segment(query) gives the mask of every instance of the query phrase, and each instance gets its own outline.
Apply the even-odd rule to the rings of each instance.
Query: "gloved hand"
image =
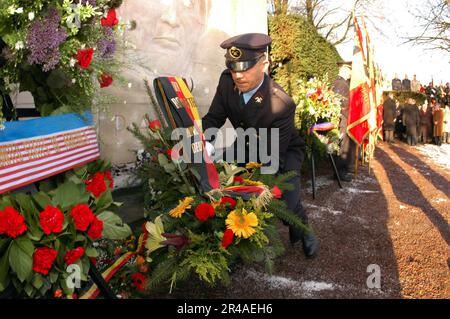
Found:
[[[213,156],[215,154],[215,150],[214,146],[210,143],[209,142],[205,142],[205,146],[207,153],[209,157]]]

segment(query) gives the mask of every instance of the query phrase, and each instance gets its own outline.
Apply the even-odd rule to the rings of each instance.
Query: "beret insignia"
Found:
[[[238,59],[242,56],[242,51],[238,48],[234,46],[233,46],[229,49],[229,53],[232,58],[237,60]]]

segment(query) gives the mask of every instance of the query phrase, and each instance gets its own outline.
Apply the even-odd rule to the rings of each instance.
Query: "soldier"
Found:
[[[411,82],[408,78],[407,74],[405,74],[405,78],[402,81],[402,90],[405,91],[411,91]]]
[[[356,145],[352,139],[350,139],[347,133],[347,121],[349,109],[349,81],[351,77],[351,62],[341,61],[337,63],[339,67],[339,73],[332,86],[332,90],[342,96],[341,103],[341,115],[339,127],[340,129],[340,150],[339,157],[336,158],[336,164],[340,179],[349,183],[353,178],[349,172],[355,157],[356,149]]]
[[[294,186],[293,190],[284,192],[283,197],[289,209],[298,215],[307,226],[308,220],[306,211],[302,205],[300,197],[300,171],[304,157],[305,149],[305,144],[295,128],[294,119],[296,106],[291,97],[274,81],[266,74],[269,64],[267,50],[273,39],[264,34],[249,33],[233,37],[223,42],[220,46],[226,50],[225,61],[227,68],[221,75],[216,92],[208,112],[202,119],[203,129],[220,128],[228,118],[235,129],[239,128],[246,129],[252,128],[257,130],[264,129],[279,129],[279,135],[276,143],[279,147],[279,174],[294,170],[299,174],[290,181]],[[291,244],[302,242],[305,255],[310,258],[315,255],[318,249],[318,241],[313,232],[305,232],[290,225],[289,230],[289,236]],[[249,146],[247,142],[245,150],[245,159],[249,157]],[[266,145],[268,149],[271,145]]]

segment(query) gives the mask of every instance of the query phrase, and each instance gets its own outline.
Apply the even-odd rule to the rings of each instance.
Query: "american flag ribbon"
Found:
[[[78,114],[66,114],[22,121],[6,122],[4,130],[0,131],[0,194],[52,176],[98,159],[100,154],[96,131],[93,125],[92,113],[87,112],[82,115]]]

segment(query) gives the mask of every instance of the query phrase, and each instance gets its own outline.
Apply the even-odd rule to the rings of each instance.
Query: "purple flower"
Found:
[[[104,27],[103,29],[104,37],[98,41],[97,46],[97,51],[100,57],[103,58],[108,58],[112,56],[115,51],[116,47],[116,43],[114,39],[114,35],[113,30],[111,27]]]
[[[66,40],[67,36],[65,30],[60,27],[60,16],[55,8],[51,8],[45,18],[41,20],[37,20],[31,24],[27,37],[27,45],[30,52],[28,59],[29,64],[41,64],[44,72],[47,72],[55,68],[55,66],[59,63],[60,55],[59,46]]]

